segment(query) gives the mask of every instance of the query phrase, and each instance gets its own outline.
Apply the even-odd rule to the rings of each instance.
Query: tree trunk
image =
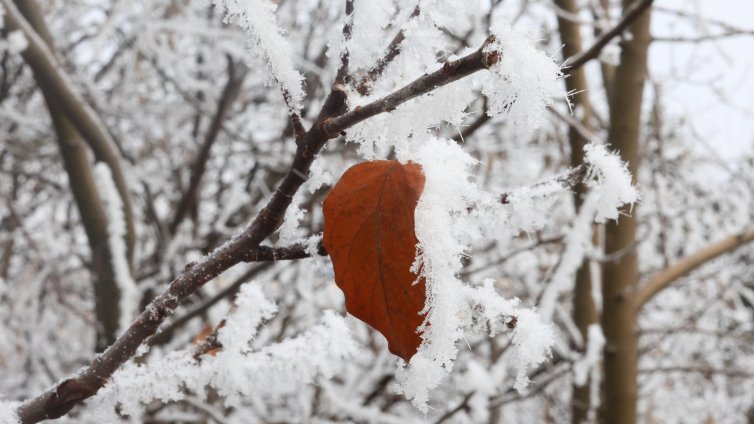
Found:
[[[86,143],[65,114],[62,107],[48,88],[45,78],[32,69],[48,107],[71,188],[91,250],[91,271],[95,280],[94,287],[96,316],[98,325],[96,343],[96,351],[102,351],[116,339],[119,322],[119,309],[120,291],[116,281],[115,272],[108,237],[108,219],[96,186],[92,171],[91,163],[86,150]],[[15,0],[19,10],[48,46],[52,49],[51,37],[44,23],[40,10],[34,1]]]
[[[575,287],[573,297],[573,317],[581,335],[582,345],[578,347],[583,351],[588,335],[588,329],[590,325],[596,323],[598,319],[597,311],[592,296],[592,281],[589,266],[589,261],[585,259],[578,270],[575,277]],[[573,71],[565,80],[567,91],[575,93],[571,98],[576,116],[580,117],[581,123],[586,129],[591,130],[591,105],[588,98],[588,88],[583,66]],[[563,45],[563,59],[571,58],[583,50],[579,25],[563,17],[558,16],[558,25],[561,41]],[[589,385],[578,386],[574,383],[571,404],[572,420],[574,424],[587,422],[591,402]],[[571,166],[575,167],[584,163],[584,146],[589,142],[580,131],[571,126],[568,133],[571,152]],[[576,0],[555,0],[556,5],[566,11],[574,15],[578,14]],[[574,200],[577,211],[581,206],[583,193],[587,192],[584,184],[578,184],[574,189]]]
[[[635,325],[634,291],[638,282],[638,259],[635,247],[637,222],[635,206],[633,210],[625,209],[619,221],[606,224],[605,239],[605,254],[614,258],[605,263],[603,270],[603,300],[602,324],[606,339],[604,358],[604,386],[603,421],[612,424],[635,423],[637,419],[637,345],[638,341]],[[631,24],[621,46],[621,64],[615,69],[613,95],[610,104],[610,124],[608,140],[628,165],[630,172],[636,177],[639,166],[639,144],[641,125],[641,110],[647,63],[647,52],[650,41],[649,27],[651,9],[648,9]],[[634,0],[623,0],[624,11]]]

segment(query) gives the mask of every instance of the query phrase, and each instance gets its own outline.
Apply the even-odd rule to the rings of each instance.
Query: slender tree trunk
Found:
[[[598,318],[597,312],[592,295],[592,281],[589,266],[589,261],[585,259],[578,270],[575,277],[575,288],[573,298],[573,317],[581,335],[583,343],[579,346],[582,350],[587,339],[589,326],[597,322]],[[574,112],[586,129],[591,130],[591,120],[592,116],[591,105],[588,98],[588,88],[583,66],[573,71],[565,80],[566,87],[569,92],[577,93],[572,96]],[[564,58],[572,57],[582,51],[582,43],[579,25],[561,16],[557,20],[562,44]],[[574,384],[571,405],[573,423],[582,423],[587,421],[589,409],[591,402],[589,384],[578,386]],[[588,142],[584,135],[572,126],[569,130],[569,142],[571,150],[571,166],[578,166],[584,163],[584,147]],[[556,5],[573,15],[578,14],[576,0],[555,0]],[[583,184],[578,184],[574,189],[574,200],[577,211],[581,206],[583,194],[587,191]]]
[[[96,351],[102,351],[116,339],[119,322],[119,309],[120,291],[117,285],[111,251],[108,241],[108,219],[94,179],[85,141],[65,114],[63,109],[47,85],[45,78],[32,69],[38,84],[47,104],[56,134],[56,137],[72,191],[91,250],[91,271],[95,281],[94,286],[96,316],[98,325],[96,343]],[[15,0],[18,9],[47,45],[52,49],[52,39],[44,23],[42,14],[35,2],[26,0]]]
[[[604,358],[604,408],[602,417],[605,423],[618,424],[637,422],[637,348],[638,340],[635,325],[634,291],[638,282],[638,259],[635,247],[637,222],[635,206],[633,210],[624,210],[620,220],[606,224],[605,239],[605,253],[614,259],[605,263],[603,270],[603,300],[602,324],[606,339]],[[647,52],[650,41],[649,27],[651,9],[645,12],[632,23],[622,44],[621,63],[615,70],[613,92],[610,104],[610,124],[608,140],[628,165],[630,172],[636,177],[639,167],[639,148],[642,100],[647,64]],[[634,0],[623,0],[624,11]]]
[[[63,113],[76,131],[89,146],[96,160],[106,163],[110,169],[112,177],[121,199],[125,220],[127,257],[130,267],[133,260],[135,240],[136,238],[131,196],[128,189],[125,175],[115,141],[103,122],[76,87],[57,59],[51,37],[44,21],[43,15],[35,0],[2,0],[7,8],[14,7],[4,15],[8,29],[23,31],[29,40],[29,45],[20,53],[27,65],[33,70],[36,80],[40,82],[40,88],[59,105],[58,110]]]
[[[87,152],[87,146],[53,100],[45,96],[56,130],[58,144],[71,187],[87,237],[91,251],[91,271],[95,281],[94,288],[96,316],[98,325],[96,343],[96,349],[99,353],[116,340],[119,323],[120,311],[120,290],[117,284],[108,238],[108,219],[96,186]]]

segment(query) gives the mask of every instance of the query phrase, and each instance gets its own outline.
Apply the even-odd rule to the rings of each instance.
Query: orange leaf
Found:
[[[408,362],[422,342],[417,330],[424,320],[419,314],[425,304],[425,287],[423,279],[415,285],[416,277],[410,270],[415,258],[417,241],[414,229],[414,211],[425,184],[425,178],[419,165],[413,163],[401,164],[396,161],[373,161],[359,164],[349,169],[326,197],[323,207],[324,221],[323,243],[333,263],[336,283],[344,293],[347,311],[376,329],[386,337],[390,351]]]

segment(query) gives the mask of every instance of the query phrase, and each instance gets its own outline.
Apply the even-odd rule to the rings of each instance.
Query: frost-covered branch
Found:
[[[365,75],[361,79],[357,85],[357,89],[361,95],[367,95],[371,89],[372,84],[381,76],[387,66],[397,57],[401,50],[401,45],[405,38],[405,29],[402,29],[391,41],[384,56],[378,60],[377,64],[367,71]],[[408,19],[416,18],[420,13],[420,9],[418,4]]]
[[[479,71],[489,68],[500,60],[503,53],[498,51],[487,51],[487,46],[494,42],[495,38],[491,36],[485,42],[480,49],[457,60],[446,62],[441,69],[421,77],[393,93],[366,105],[358,107],[351,111],[340,116],[327,120],[323,123],[322,128],[332,139],[342,131],[373,116],[394,110],[397,106],[422,95]]]
[[[60,417],[67,413],[77,404],[97,393],[119,367],[135,355],[139,347],[156,332],[162,322],[190,296],[206,283],[238,263],[249,260],[249,252],[259,248],[260,243],[273,233],[283,218],[296,192],[307,179],[314,159],[326,142],[351,126],[378,114],[388,111],[409,100],[427,93],[473,73],[488,68],[500,60],[502,52],[485,50],[491,38],[479,50],[458,60],[446,63],[442,68],[369,105],[347,112],[346,94],[342,85],[336,84],[325,101],[316,121],[298,143],[295,156],[285,176],[270,199],[244,231],[230,239],[208,255],[186,267],[170,284],[167,290],[155,298],[137,318],[123,335],[75,376],[62,381],[46,392],[26,402],[19,407],[18,414],[23,424],[38,422],[45,419]],[[270,257],[273,251],[263,251],[259,255]],[[294,256],[303,253],[297,250],[286,253]]]
[[[349,330],[343,318],[331,312],[325,312],[321,323],[298,336],[259,350],[251,350],[250,343],[256,338],[259,327],[277,312],[275,304],[266,299],[257,285],[249,284],[243,287],[236,299],[236,306],[211,338],[211,342],[158,357],[152,356],[142,364],[130,363],[118,371],[89,405],[101,422],[117,422],[119,415],[128,415],[135,419],[143,413],[143,406],[155,400],[167,402],[185,399],[188,391],[205,397],[210,386],[222,396],[227,407],[238,407],[243,399],[251,395],[280,397],[294,395],[305,385],[321,375],[328,377],[341,370],[344,363],[356,352],[356,345],[348,336]],[[199,356],[212,350],[214,355]],[[288,384],[267,384],[273,380],[277,383],[285,382]]]
[[[353,27],[354,0],[345,0],[345,21],[342,32],[343,33],[344,47],[341,53],[341,63],[336,75],[335,80],[336,84],[345,84],[349,71],[349,63],[350,55],[348,43],[352,37]]]
[[[102,350],[117,337],[120,308],[121,291],[130,285],[122,277],[129,274],[133,257],[134,229],[130,198],[120,164],[120,160],[110,143],[109,135],[97,116],[82,98],[66,74],[61,70],[54,54],[52,39],[45,25],[40,7],[32,0],[17,1],[6,16],[5,23],[15,21],[19,28],[15,33],[22,34],[27,41],[25,49],[21,52],[25,61],[32,70],[46,104],[55,132],[55,137],[73,196],[87,237],[91,258],[90,270],[93,282],[96,315],[98,324],[96,350]],[[101,167],[109,168],[106,172],[111,175],[116,189],[104,192],[98,184],[86,143],[90,146]],[[114,215],[108,207],[107,198],[121,210]],[[93,128],[94,135],[86,132],[85,128]],[[115,247],[126,245],[121,249]]]
[[[237,0],[210,0],[225,10],[225,22],[235,21],[247,34],[251,39],[251,52],[262,59],[267,64],[268,78],[275,81],[279,84],[285,102],[288,107],[289,117],[293,126],[297,141],[302,138],[305,131],[302,123],[301,112],[302,104],[305,94],[302,84],[304,78],[293,66],[294,50],[284,35],[284,31],[277,23],[276,13],[278,5],[274,2],[266,0],[241,1]]]
[[[212,0],[212,3],[219,5],[225,11],[225,22],[235,21],[250,37],[252,42],[252,52],[261,58],[267,65],[270,79],[277,81],[280,86],[291,114],[298,114],[301,108],[301,102],[305,95],[302,85],[303,77],[295,68],[293,64],[294,53],[292,47],[283,34],[283,30],[278,26],[276,16],[277,4],[271,1],[263,0],[240,1],[236,0]]]
[[[612,28],[608,31],[604,32],[600,36],[590,47],[574,56],[567,58],[564,62],[563,72],[566,76],[570,75],[577,70],[590,61],[598,57],[604,48],[616,37],[622,34],[624,30],[652,5],[654,0],[636,0],[634,4],[629,7],[620,21]],[[464,133],[453,138],[458,142],[469,136],[490,120],[490,116],[486,112],[485,106],[485,112],[472,123]],[[365,87],[364,92],[368,92],[368,86]],[[415,13],[418,14],[418,7]],[[358,89],[362,90],[361,85]],[[397,41],[402,41],[402,38]]]
[[[587,178],[590,165],[586,163],[570,169],[551,180],[539,183],[529,188],[534,189],[555,183],[564,188],[571,188],[583,182]],[[510,198],[512,194],[508,192],[500,195],[499,199],[501,203],[506,204],[510,202]]]

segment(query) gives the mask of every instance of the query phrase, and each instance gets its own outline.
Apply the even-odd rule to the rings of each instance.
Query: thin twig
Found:
[[[210,298],[190,310],[180,317],[171,322],[163,329],[148,340],[149,346],[156,346],[164,344],[171,340],[176,331],[184,326],[194,318],[200,315],[205,314],[208,310],[219,302],[234,295],[243,284],[261,272],[270,268],[274,262],[266,262],[250,270],[239,277],[232,283],[218,292]]]
[[[456,414],[462,411],[468,411],[470,407],[469,402],[471,398],[476,392],[472,391],[465,395],[461,402],[454,408],[448,411],[444,414],[437,420],[436,420],[434,424],[440,424],[452,418]]]
[[[349,68],[349,59],[348,42],[352,38],[353,21],[354,0],[346,0],[345,5],[345,21],[342,32],[343,33],[344,45],[341,55],[341,65],[337,72],[335,80],[336,84],[345,84],[348,78]]]
[[[379,60],[375,66],[368,71],[362,78],[357,85],[357,89],[360,94],[365,95],[371,91],[372,84],[381,76],[385,69],[399,54],[401,45],[405,38],[405,32],[403,28],[392,40],[388,46],[385,55]],[[418,5],[417,6],[409,17],[409,20],[417,17],[420,13],[420,9]]]
[[[487,97],[483,97],[483,101],[482,114],[473,122],[462,130],[460,133],[453,137],[453,140],[458,143],[463,143],[467,138],[471,136],[488,122],[492,118],[488,113],[488,102]]]
[[[218,102],[217,108],[199,151],[192,165],[189,186],[184,192],[176,208],[176,212],[168,228],[170,236],[175,235],[179,226],[191,209],[197,206],[199,189],[209,158],[211,149],[217,140],[224,121],[233,103],[237,97],[246,74],[246,66],[239,70],[232,57],[228,55],[228,79]]]
[[[550,180],[536,184],[532,188],[555,182],[566,188],[572,187],[584,181],[588,174],[589,164],[582,164],[582,165],[572,168],[560,175]],[[501,203],[505,204],[509,203],[512,193],[503,193],[499,198]]]

